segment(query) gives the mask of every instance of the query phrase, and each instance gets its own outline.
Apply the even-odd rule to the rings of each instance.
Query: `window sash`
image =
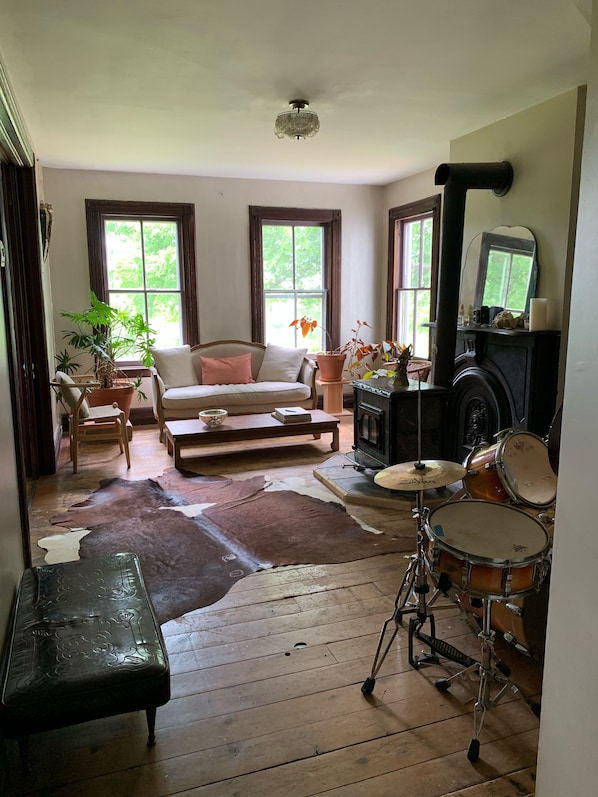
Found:
[[[389,233],[387,287],[387,318],[386,337],[407,345],[412,342],[415,355],[428,358],[430,354],[431,335],[429,330],[416,322],[418,315],[428,321],[435,321],[438,274],[440,231],[440,194],[411,204],[389,209]],[[418,231],[421,244],[419,248],[417,261],[414,265],[406,255],[411,252],[410,241]],[[424,249],[423,226],[431,223],[430,250]]]
[[[181,297],[181,315],[180,322],[183,342],[192,345],[199,343],[199,327],[195,252],[195,228],[194,205],[179,203],[164,203],[86,199],[86,210],[90,280],[91,289],[101,301],[109,302],[110,295],[119,293],[109,286],[104,228],[105,221],[132,219],[141,222],[172,221],[177,224],[179,259],[178,291]],[[151,296],[157,296],[157,291],[145,290],[144,303],[149,302]],[[135,291],[124,291],[130,293]]]
[[[293,225],[297,228],[309,226],[318,226],[322,228],[323,279],[321,292],[324,311],[317,319],[319,325],[328,331],[326,346],[312,337],[310,341],[293,336],[300,346],[307,346],[316,350],[338,346],[340,323],[340,275],[341,253],[341,210],[317,210],[297,208],[278,208],[255,206],[249,206],[250,224],[250,245],[252,292],[252,336],[254,341],[265,342],[267,325],[266,298],[268,294],[264,287],[263,258],[264,254],[263,239],[263,226],[278,225]],[[297,299],[297,305],[293,304],[293,311],[289,311],[288,324],[294,319],[303,315],[299,311],[301,304],[299,297],[311,296],[321,291],[293,291]],[[277,294],[289,292],[279,286],[273,291]]]

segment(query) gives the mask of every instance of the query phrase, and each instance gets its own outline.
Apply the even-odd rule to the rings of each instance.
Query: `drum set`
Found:
[[[416,492],[416,507],[412,510],[417,530],[417,547],[408,564],[396,597],[393,612],[382,626],[372,668],[360,690],[367,697],[373,692],[378,672],[395,639],[405,616],[410,616],[408,628],[408,662],[415,668],[428,663],[438,663],[441,656],[458,664],[462,668],[449,677],[436,680],[435,687],[445,693],[457,679],[476,674],[480,677],[473,715],[473,734],[466,757],[473,762],[479,758],[480,736],[487,710],[496,705],[508,690],[521,695],[538,718],[540,714],[540,703],[529,698],[510,678],[510,669],[497,655],[494,642],[497,631],[522,654],[540,657],[543,653],[543,633],[545,629],[554,510],[557,478],[550,462],[546,442],[532,433],[508,428],[498,433],[494,444],[477,446],[462,464],[438,460],[427,460],[393,465],[377,473],[373,481],[390,490]],[[433,610],[440,598],[445,599],[436,608],[453,608],[456,604],[480,641],[481,653],[478,661],[437,637]],[[463,487],[448,501],[431,512],[424,504],[424,491],[453,485],[461,479]],[[427,650],[414,656],[414,639],[425,644]],[[533,628],[525,625],[532,618]],[[423,631],[429,622],[429,633]]]

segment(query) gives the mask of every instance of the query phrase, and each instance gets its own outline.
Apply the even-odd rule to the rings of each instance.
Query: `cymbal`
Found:
[[[462,479],[466,474],[466,468],[457,463],[439,460],[424,460],[418,463],[408,462],[393,465],[377,473],[374,478],[375,483],[382,487],[389,489],[411,491],[429,489],[445,486]]]

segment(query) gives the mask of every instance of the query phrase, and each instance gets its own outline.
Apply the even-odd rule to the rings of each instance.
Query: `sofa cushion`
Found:
[[[156,367],[164,383],[165,388],[182,387],[198,384],[197,379],[192,363],[191,356],[191,350],[189,345],[182,345],[182,346],[166,348],[151,347],[151,353]]]
[[[60,383],[60,390],[61,394],[72,413],[75,409],[78,402],[81,396],[81,390],[70,376],[63,372],[57,371],[54,380]],[[78,418],[84,420],[90,418],[90,408],[87,399],[84,399],[80,405]]]
[[[202,373],[202,385],[208,385],[243,384],[253,383],[255,381],[252,376],[251,367],[251,353],[228,357],[200,357]]]
[[[304,358],[307,352],[307,348],[301,349],[290,348],[271,344],[267,344],[265,349],[264,356],[257,378],[258,382],[272,381],[275,382],[296,382]]]
[[[291,406],[298,405],[310,399],[311,391],[310,387],[302,383],[278,382],[254,382],[245,384],[223,384],[214,386],[200,385],[166,390],[162,398],[162,405],[167,413],[179,411],[182,417],[192,417],[198,410],[218,407],[242,413],[246,410],[252,412],[265,412],[276,406]]]

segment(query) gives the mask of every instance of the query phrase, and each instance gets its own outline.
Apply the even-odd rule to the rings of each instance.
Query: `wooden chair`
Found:
[[[77,473],[78,457],[78,446],[81,441],[89,440],[98,441],[118,441],[121,453],[125,453],[127,468],[130,468],[130,456],[126,421],[124,413],[116,404],[93,407],[89,405],[86,396],[100,385],[96,382],[90,381],[76,381],[63,372],[57,371],[55,376],[55,380],[51,382],[52,387],[60,391],[60,395],[64,405],[69,408],[69,437],[70,455],[73,465],[73,473]]]

